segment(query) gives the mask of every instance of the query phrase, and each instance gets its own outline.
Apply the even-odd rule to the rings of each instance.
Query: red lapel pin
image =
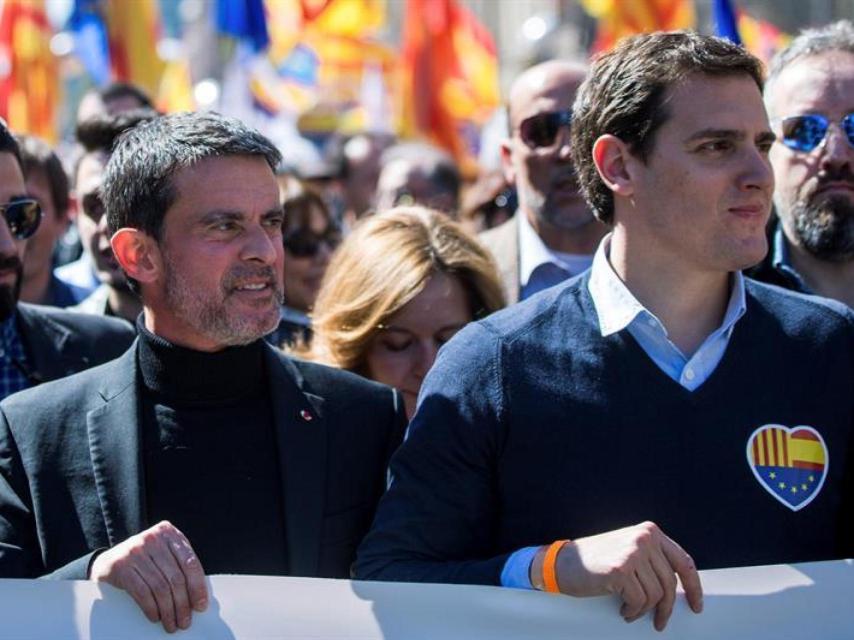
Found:
[[[305,421],[310,422],[313,418],[312,414],[308,411],[304,409],[300,411],[300,417]]]

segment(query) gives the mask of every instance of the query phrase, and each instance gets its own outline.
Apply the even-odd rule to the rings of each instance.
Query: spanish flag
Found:
[[[5,0],[0,21],[0,113],[14,132],[36,134],[52,143],[57,141],[55,109],[58,102],[58,81],[56,61],[50,50],[49,45],[52,33],[47,19],[43,0]]]
[[[158,0],[107,0],[106,13],[110,55],[113,74],[116,79],[131,82],[140,86],[151,95],[156,95],[165,64],[157,54],[156,45],[160,37],[161,30]]]
[[[587,13],[598,20],[597,36],[592,49],[594,53],[609,50],[622,38],[640,33],[691,28],[695,27],[696,21],[693,2],[689,0],[579,0]]]
[[[492,36],[473,14],[453,0],[408,0],[403,34],[401,67],[402,127],[404,135],[423,135],[453,154],[465,174],[473,175],[477,170],[476,160],[479,150],[480,128],[499,105],[497,54]]]

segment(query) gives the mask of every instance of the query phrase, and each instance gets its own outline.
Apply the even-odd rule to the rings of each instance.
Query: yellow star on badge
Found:
[[[791,488],[791,493],[796,494],[798,491],[797,487],[793,486]]]
[[[774,472],[770,472],[769,475],[769,479],[776,479],[776,473]]]
[[[786,484],[784,482],[781,482],[777,484],[780,489],[784,489],[786,488]]]
[[[802,490],[805,491],[808,489],[807,485],[806,484],[802,484],[801,487]]]
[[[808,480],[810,483],[814,482],[814,476],[812,475],[810,475],[808,479]]]

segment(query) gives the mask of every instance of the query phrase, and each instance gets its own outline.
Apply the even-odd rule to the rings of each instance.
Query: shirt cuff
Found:
[[[530,578],[530,567],[539,547],[533,546],[521,549],[513,553],[508,559],[505,564],[501,574],[501,586],[505,587],[523,589],[533,589]]]

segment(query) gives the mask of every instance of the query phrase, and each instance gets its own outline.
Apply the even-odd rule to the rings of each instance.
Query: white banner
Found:
[[[609,597],[584,599],[492,587],[361,582],[337,580],[243,576],[215,576],[208,578],[213,598],[207,612],[194,615],[192,627],[173,636],[184,639],[379,640],[505,640],[551,640],[675,638],[695,640],[728,638],[756,640],[808,639],[847,640],[854,638],[854,561],[844,561],[703,571],[704,613],[695,616],[681,597],[664,634],[653,631],[651,617],[627,624],[618,616],[618,600]],[[115,589],[90,582],[0,579],[0,640],[58,639],[129,640],[168,637],[160,626],[147,621],[130,597]]]

